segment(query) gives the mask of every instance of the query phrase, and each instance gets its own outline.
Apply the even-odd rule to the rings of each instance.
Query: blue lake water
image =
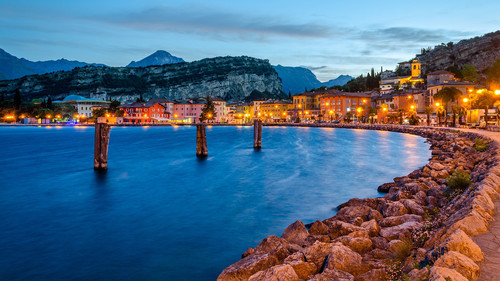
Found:
[[[334,207],[354,197],[371,197],[382,196],[376,190],[377,186],[424,165],[430,156],[429,146],[421,137],[396,133],[345,129],[263,127],[262,150],[253,151],[253,129],[249,127],[208,127],[207,132],[209,157],[204,160],[195,158],[195,127],[114,127],[111,132],[107,173],[93,171],[93,127],[77,128],[0,127],[0,280],[215,280],[223,268],[237,261],[247,248],[255,246],[268,235],[280,235],[288,225],[299,219],[306,223],[335,215]]]

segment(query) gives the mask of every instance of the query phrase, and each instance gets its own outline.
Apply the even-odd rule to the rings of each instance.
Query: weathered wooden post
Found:
[[[107,165],[108,147],[110,132],[110,128],[109,124],[105,123],[95,123],[95,135],[94,158],[94,170],[107,170]]]
[[[262,126],[262,121],[260,120],[255,120],[254,123],[254,147],[255,149],[259,149],[261,148]]]
[[[196,139],[197,146],[196,155],[199,157],[206,157],[208,154],[207,146],[206,133],[206,125],[202,124],[198,124],[197,127],[197,141]]]

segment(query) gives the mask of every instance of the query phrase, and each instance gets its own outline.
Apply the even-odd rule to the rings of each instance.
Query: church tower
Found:
[[[419,77],[421,74],[421,63],[417,60],[416,59],[412,61],[411,66],[411,76],[414,77]]]

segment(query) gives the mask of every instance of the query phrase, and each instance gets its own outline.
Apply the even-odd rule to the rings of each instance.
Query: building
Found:
[[[301,93],[293,96],[293,104],[292,109],[294,110],[294,114],[295,118],[300,118],[303,120],[309,120],[318,118],[321,113],[320,109],[321,103],[321,97],[326,95],[333,94],[341,92],[334,89],[328,89],[324,88],[308,92]]]
[[[205,99],[195,99],[197,100],[192,100],[176,102],[173,107],[173,117],[171,121],[175,123],[200,123],[199,119],[201,115],[202,110],[206,103]],[[210,122],[220,123],[225,117],[227,123],[228,114],[228,110],[226,106],[226,102],[223,103],[214,101],[215,112],[215,116],[209,116]],[[225,116],[223,114],[225,110]]]
[[[137,102],[129,104],[122,105],[117,108],[124,110],[125,113],[123,117],[123,123],[139,124],[150,123],[154,123],[165,122],[170,120],[170,113],[168,113],[166,107],[159,102],[153,100],[146,102]]]
[[[421,64],[418,60],[414,60],[411,63],[407,62],[399,63],[401,69],[405,70],[410,71],[411,75],[409,76],[396,76],[396,74],[388,72],[389,71],[384,72],[384,75],[381,75],[380,87],[381,93],[387,93],[395,89],[406,88],[414,88],[418,86],[424,84],[424,79],[421,78]]]
[[[289,112],[293,107],[292,101],[286,100],[269,100],[260,104],[260,111],[257,116],[259,118],[267,122],[278,122],[282,121],[283,122],[289,120],[291,117]]]
[[[336,92],[328,94],[323,95],[320,99],[320,113],[319,115],[323,120],[342,119],[349,113],[356,115],[366,116],[371,105],[371,97],[370,93],[352,92],[342,92],[336,91]]]
[[[61,101],[57,101],[53,103],[69,103],[75,107],[79,116],[83,116],[87,118],[92,117],[92,111],[93,109],[109,107],[110,101],[101,100],[97,99],[90,99],[77,95],[70,95],[66,97]]]
[[[439,71],[435,71],[427,74],[427,86],[436,85],[447,83],[451,81],[456,81],[454,73],[447,71],[441,70]]]

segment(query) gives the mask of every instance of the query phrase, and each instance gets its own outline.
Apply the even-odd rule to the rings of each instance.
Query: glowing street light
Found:
[[[437,107],[441,105],[439,104],[441,103],[437,102],[435,104]]]
[[[468,101],[468,98],[464,98],[463,101],[465,103],[469,102]]]
[[[412,105],[409,107],[413,110],[415,107],[416,106]]]
[[[51,115],[46,115],[46,118],[49,119],[51,118]]]
[[[500,95],[500,90],[495,90],[494,94],[495,92],[495,95]]]

